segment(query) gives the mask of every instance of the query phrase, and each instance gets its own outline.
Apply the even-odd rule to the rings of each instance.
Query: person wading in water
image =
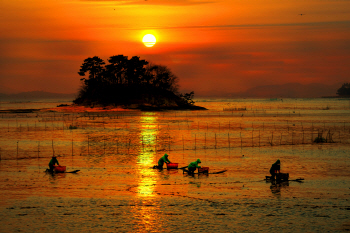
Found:
[[[56,157],[54,156],[52,156],[52,158],[49,163],[49,172],[53,172],[54,170],[54,166],[55,164],[59,165],[59,163]]]
[[[166,154],[164,156],[160,158],[158,162],[158,166],[156,166],[153,168],[163,169],[164,162],[165,163],[171,163],[168,158],[169,156],[170,155]]]
[[[276,174],[279,173],[280,173],[280,161],[279,159],[273,164],[272,165],[270,169],[271,179],[275,179]]]

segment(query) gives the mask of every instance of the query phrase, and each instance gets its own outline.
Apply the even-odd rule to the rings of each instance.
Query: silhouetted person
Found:
[[[54,156],[52,156],[52,158],[49,163],[49,171],[52,172],[54,171],[54,166],[55,164],[59,165],[59,163],[56,157]]]
[[[279,173],[280,173],[280,161],[279,159],[273,164],[272,165],[270,169],[271,178],[274,179],[275,179],[276,174]]]

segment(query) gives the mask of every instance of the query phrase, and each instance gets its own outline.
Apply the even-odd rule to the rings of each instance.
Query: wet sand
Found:
[[[203,112],[165,112],[153,113],[99,112],[94,114],[63,112],[41,112],[38,117],[28,114],[0,118],[1,133],[0,194],[0,232],[113,232],[187,232],[191,231],[208,232],[342,232],[350,230],[350,162],[348,136],[350,124],[346,121],[349,111],[343,103],[333,110],[322,110],[323,103],[289,103],[291,107],[284,105],[269,110],[271,103],[252,102],[245,112],[232,112],[222,111],[223,102],[203,103],[211,111]],[[179,170],[159,170],[151,168],[164,153],[169,153],[171,162],[178,162],[180,168],[200,157],[203,166],[209,166],[211,172],[227,169],[226,173],[190,176]],[[290,179],[305,178],[304,182],[286,182],[275,184],[264,180],[270,167],[279,158],[282,163],[281,171],[289,173]],[[48,174],[44,172],[53,153],[58,156],[60,164],[67,166],[67,171],[80,170],[77,174]],[[323,127],[324,137],[329,129],[341,132],[333,135],[335,143],[311,144],[311,127],[315,127],[315,138],[319,129]],[[76,125],[76,129],[66,129],[71,125]],[[294,110],[297,115],[288,116]]]

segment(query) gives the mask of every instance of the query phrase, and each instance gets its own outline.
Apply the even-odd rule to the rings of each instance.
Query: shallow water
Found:
[[[275,100],[207,100],[197,104],[207,107],[208,111],[135,112],[131,111],[86,111],[73,113],[69,109],[52,112],[45,111],[31,114],[3,113],[0,119],[1,140],[0,185],[0,232],[7,232],[60,232],[84,231],[89,232],[177,232],[181,231],[218,232],[341,232],[350,230],[350,174],[349,137],[350,123],[348,118],[350,111],[348,101],[323,99],[297,100],[285,99],[279,102]],[[179,170],[155,170],[151,168],[164,153],[169,153],[171,162],[178,162],[180,168],[200,157],[203,166],[208,166],[212,172],[228,169],[226,173],[190,176]],[[305,178],[304,182],[293,181],[273,184],[264,180],[270,167],[278,159],[282,161],[281,171],[289,173],[290,179]],[[59,174],[51,175],[44,172],[53,153],[58,156],[60,164],[67,166],[67,171],[80,170],[77,174]],[[324,138],[330,130],[334,143],[311,143],[321,130]],[[223,111],[224,106],[246,107],[245,111]],[[78,128],[69,130],[70,124]]]

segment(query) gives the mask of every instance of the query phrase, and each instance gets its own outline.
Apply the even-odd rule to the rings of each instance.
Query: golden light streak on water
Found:
[[[141,131],[140,136],[140,145],[141,143],[140,151],[138,157],[138,161],[137,166],[138,164],[139,179],[137,193],[140,195],[150,196],[154,196],[154,189],[157,182],[157,177],[154,170],[150,168],[157,163],[156,153],[154,148],[156,141],[158,131],[156,127],[157,125],[157,118],[154,113],[148,112],[143,112],[140,118],[140,127]]]

